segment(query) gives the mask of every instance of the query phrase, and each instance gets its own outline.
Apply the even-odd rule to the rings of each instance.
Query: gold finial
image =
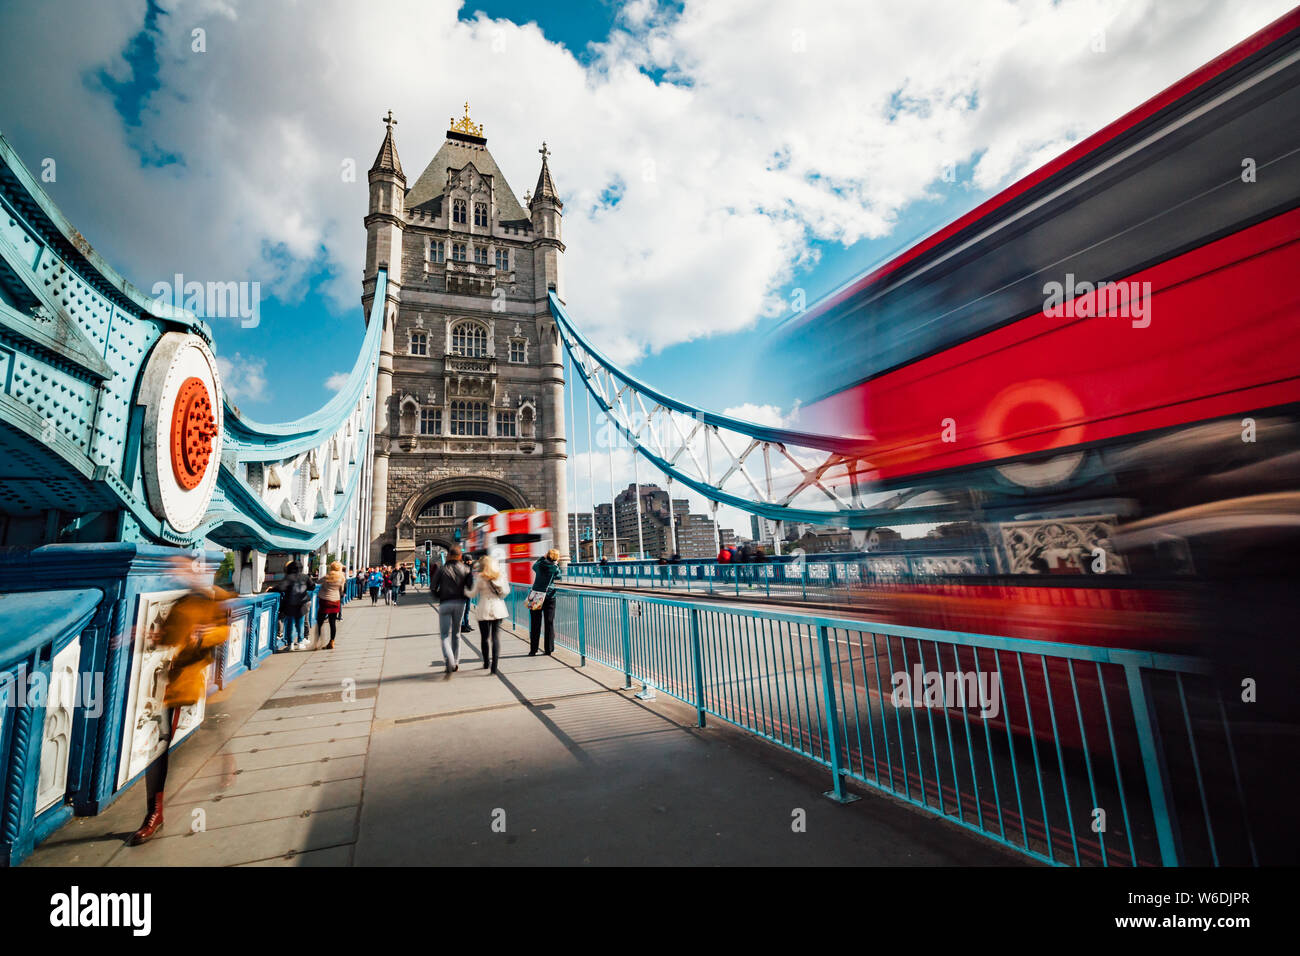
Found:
[[[481,124],[475,124],[470,120],[468,102],[466,101],[464,105],[464,115],[462,119],[458,121],[453,118],[449,120],[449,132],[456,132],[473,136],[484,138],[484,126]]]

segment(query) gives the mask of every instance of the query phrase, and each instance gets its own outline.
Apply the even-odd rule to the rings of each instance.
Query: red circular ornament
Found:
[[[180,387],[174,404],[171,429],[171,444],[173,472],[178,483],[184,490],[191,490],[201,482],[212,456],[214,438],[217,430],[211,399],[203,381],[195,376],[184,381]]]

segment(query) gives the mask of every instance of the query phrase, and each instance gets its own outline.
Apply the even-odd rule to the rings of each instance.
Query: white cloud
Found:
[[[1111,0],[987,2],[822,0],[797,6],[778,0],[688,0],[680,11],[645,0],[625,4],[611,34],[585,66],[533,25],[457,16],[466,11],[457,0],[375,0],[361,14],[353,2],[320,0],[305,17],[299,4],[166,0],[159,43],[162,89],[148,101],[140,130],[126,130],[89,77],[101,66],[119,78],[128,72],[120,52],[143,19],[144,0],[87,5],[58,1],[7,5],[0,47],[6,70],[7,127],[31,166],[47,154],[59,158],[59,181],[52,189],[78,226],[141,286],[179,271],[200,280],[259,280],[266,293],[292,299],[319,266],[333,270],[328,290],[340,309],[355,310],[364,255],[365,173],[381,140],[380,116],[391,106],[407,177],[412,183],[443,139],[444,121],[467,97],[515,191],[533,185],[539,141],[546,138],[565,205],[567,292],[573,314],[595,341],[622,362],[681,341],[743,328],[782,305],[772,292],[814,254],[810,241],[886,236],[909,203],[930,196],[945,164],[974,162],[973,186],[996,188],[1142,101],[1288,9],[1288,0],[1225,4],[1204,0]],[[135,146],[182,154],[183,166],[142,166]],[[207,53],[191,53],[191,29],[207,30]],[[344,182],[339,171],[347,159],[356,163],[357,182]],[[610,188],[621,193],[616,206],[601,200]],[[1091,49],[1104,30],[1105,53]]]
[[[784,414],[779,407],[772,405],[758,405],[751,403],[745,403],[741,405],[725,409],[722,414],[727,417],[775,428],[790,428],[793,422]]]
[[[338,392],[346,385],[351,373],[344,371],[332,373],[326,380],[324,384],[327,389],[332,392]]]
[[[217,361],[223,390],[233,403],[243,402],[261,401],[267,398],[266,360],[264,358],[246,357],[237,352],[230,356],[217,355]]]
[[[292,300],[322,266],[331,272],[327,293],[354,322],[365,250],[366,172],[381,142],[380,116],[390,107],[399,120],[396,143],[412,184],[443,140],[445,119],[467,98],[515,192],[533,187],[544,138],[564,206],[566,293],[572,314],[596,345],[622,363],[670,345],[743,328],[784,307],[775,291],[816,256],[815,241],[887,236],[911,203],[933,197],[945,165],[972,166],[971,189],[993,190],[1050,158],[1287,11],[1291,0],[1220,3],[1213,0],[913,0],[906,4],[877,0],[686,0],[680,9],[646,0],[623,4],[613,32],[585,64],[533,25],[474,17],[456,0],[316,0],[306,16],[300,3],[164,0],[159,26],[160,90],[148,100],[139,128],[126,129],[93,78],[100,68],[120,79],[129,73],[121,53],[144,19],[146,0],[10,2],[0,12],[0,61],[7,65],[3,103],[6,134],[31,168],[48,155],[59,162],[52,195],[93,244],[143,289],[178,272],[198,281],[260,280],[264,294]],[[233,354],[221,363],[230,394],[247,401],[264,396],[266,359]],[[769,424],[798,420],[768,405],[729,409],[737,417]],[[142,166],[139,151],[180,154],[180,165]],[[608,460],[597,452],[597,501],[608,498]],[[631,463],[615,454],[616,488],[631,482]],[[191,53],[191,30],[205,28],[207,52]],[[722,508],[721,519],[745,533],[749,520]],[[340,175],[351,160],[357,181]],[[1106,51],[1092,50],[1100,30]]]

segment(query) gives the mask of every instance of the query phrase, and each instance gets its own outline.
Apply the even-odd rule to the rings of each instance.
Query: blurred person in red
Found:
[[[229,631],[225,611],[219,602],[234,596],[210,585],[211,573],[205,574],[201,563],[187,558],[177,558],[173,564],[175,576],[190,591],[172,605],[155,640],[155,645],[172,649],[163,698],[162,724],[165,735],[163,749],[145,771],[147,812],[142,825],[127,839],[127,845],[136,846],[146,841],[163,827],[164,795],[171,741],[176,731],[181,708],[195,704],[205,697],[207,688],[207,670],[213,659],[216,648],[228,641]]]

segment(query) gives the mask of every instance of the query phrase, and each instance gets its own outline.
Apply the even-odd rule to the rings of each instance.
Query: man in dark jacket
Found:
[[[280,619],[283,624],[284,649],[291,649],[299,643],[308,642],[303,629],[311,594],[318,584],[314,576],[304,574],[298,562],[291,561],[286,564],[284,578],[272,586],[271,590],[280,593]]]
[[[431,583],[432,596],[437,600],[441,641],[444,655],[445,675],[448,679],[458,667],[460,632],[459,626],[468,604],[466,593],[470,582],[470,571],[461,559],[461,553],[459,547],[451,547],[446,563],[436,571]]]

